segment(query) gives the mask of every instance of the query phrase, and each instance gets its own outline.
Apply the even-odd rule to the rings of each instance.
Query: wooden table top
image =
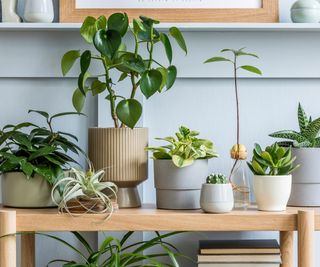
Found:
[[[306,208],[294,207],[288,207],[287,211],[281,212],[266,212],[258,211],[254,206],[245,211],[235,210],[230,213],[224,214],[209,214],[205,213],[200,210],[190,211],[161,210],[156,209],[154,205],[145,205],[141,208],[127,209],[116,210],[111,217],[107,221],[105,215],[87,214],[73,217],[67,214],[58,214],[57,209],[16,209],[0,207],[0,211],[12,211],[16,212],[17,227],[17,232],[42,231],[130,231],[202,231],[292,231],[297,230],[297,214],[299,210],[306,210]],[[316,213],[315,219],[316,225],[316,229],[320,231],[320,209],[315,209]]]

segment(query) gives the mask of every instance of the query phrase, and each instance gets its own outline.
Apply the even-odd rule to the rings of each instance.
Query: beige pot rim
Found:
[[[123,130],[135,130],[150,129],[147,127],[136,127],[132,129],[127,127],[123,128],[106,127],[89,127],[89,129],[98,129],[96,130],[103,129],[113,129],[118,131]]]

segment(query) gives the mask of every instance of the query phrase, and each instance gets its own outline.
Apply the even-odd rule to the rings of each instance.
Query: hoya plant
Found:
[[[22,172],[28,177],[32,177],[37,174],[43,177],[52,185],[60,178],[63,177],[63,172],[64,168],[69,168],[70,164],[78,164],[68,153],[70,152],[74,154],[84,153],[80,147],[74,142],[78,141],[77,137],[71,134],[60,131],[55,131],[53,125],[54,120],[60,117],[70,115],[80,115],[76,112],[68,112],[60,113],[50,116],[47,112],[35,110],[30,110],[29,113],[36,113],[42,116],[46,122],[47,127],[41,127],[35,124],[28,122],[21,123],[17,125],[6,125],[0,132],[0,173],[15,172]]]
[[[207,177],[206,182],[208,184],[228,184],[229,182],[226,176],[222,174],[211,174]]]
[[[189,166],[193,164],[195,160],[200,159],[207,159],[211,158],[218,157],[218,154],[213,151],[214,145],[210,140],[202,139],[198,138],[200,132],[192,131],[186,127],[181,126],[175,137],[156,138],[156,140],[160,140],[165,141],[169,143],[169,145],[162,146],[158,147],[150,147],[146,150],[153,151],[153,159],[171,159],[176,166],[180,168]]]
[[[183,35],[177,27],[171,27],[167,33],[160,32],[154,27],[159,21],[146,17],[142,16],[138,19],[133,19],[131,27],[126,13],[114,13],[110,17],[100,16],[99,18],[87,17],[83,23],[80,32],[85,41],[92,45],[96,51],[86,50],[85,51],[73,50],[68,52],[63,56],[61,64],[63,76],[67,74],[78,59],[80,64],[80,72],[76,89],[73,95],[73,105],[78,112],[82,111],[86,96],[90,93],[94,96],[107,92],[106,101],[109,102],[111,115],[115,128],[127,126],[133,129],[141,116],[142,112],[142,105],[136,98],[136,94],[140,90],[145,97],[149,98],[155,94],[160,93],[171,88],[175,82],[177,75],[177,68],[172,64],[173,58],[173,48],[171,44],[171,39],[175,40],[179,47],[187,54],[187,47]],[[121,86],[116,88],[116,84],[128,79],[130,81],[131,93],[127,96],[123,94]],[[155,51],[160,50],[162,44],[167,58],[167,64],[155,58]],[[89,67],[95,60],[101,67],[98,73],[94,75],[89,73]],[[125,45],[124,39],[128,45]],[[127,47],[133,47],[129,50]]]
[[[248,162],[248,165],[251,171],[256,175],[269,175],[273,176],[278,175],[289,175],[299,167],[299,165],[294,165],[295,157],[292,157],[291,148],[281,147],[276,143],[267,147],[263,151],[260,145],[256,144],[253,151],[253,157],[251,162]]]
[[[297,111],[299,127],[300,131],[290,130],[284,130],[273,133],[269,135],[272,137],[284,139],[286,141],[279,142],[280,145],[288,146],[292,146],[297,148],[310,147],[320,147],[320,118],[313,120],[311,116],[309,117],[304,110],[301,104],[299,102],[298,109],[298,113]]]

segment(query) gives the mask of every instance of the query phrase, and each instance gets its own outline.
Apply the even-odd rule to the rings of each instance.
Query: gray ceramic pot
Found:
[[[200,197],[201,187],[205,180],[208,173],[208,160],[197,160],[190,166],[182,168],[179,168],[174,165],[171,160],[154,160],[154,172],[157,203],[157,207],[160,209],[200,209]]]
[[[2,187],[2,204],[6,206],[20,208],[34,208],[55,207],[51,199],[51,191],[52,187],[42,176],[36,175],[28,180],[24,173],[20,172],[12,172],[1,175]]]
[[[320,187],[320,148],[295,148],[292,150],[293,156],[297,156],[296,163],[301,165],[293,174],[293,178],[292,191],[289,201],[288,205],[293,206],[320,206],[320,193],[319,195]]]

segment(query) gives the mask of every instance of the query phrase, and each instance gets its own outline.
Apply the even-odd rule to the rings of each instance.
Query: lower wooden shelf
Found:
[[[109,220],[105,220],[105,215],[92,215],[88,214],[74,217],[66,214],[58,214],[57,209],[15,209],[0,207],[0,236],[18,232],[48,232],[81,231],[279,231],[281,244],[282,258],[283,262],[282,267],[293,267],[293,232],[298,230],[299,267],[314,267],[313,257],[314,245],[314,230],[320,230],[320,210],[318,209],[289,207],[285,212],[262,212],[257,210],[256,207],[252,207],[245,211],[235,211],[225,214],[207,214],[200,211],[186,211],[158,210],[152,205],[145,205],[141,208],[133,209],[121,209],[116,211]],[[0,267],[14,267],[16,258],[15,253],[15,249],[12,251],[15,244],[15,236],[9,236],[0,239]],[[34,248],[34,237],[24,238],[22,245],[22,250]],[[25,261],[26,263],[22,263],[22,267],[34,267],[34,249],[33,253],[29,253],[31,258],[26,257]]]

